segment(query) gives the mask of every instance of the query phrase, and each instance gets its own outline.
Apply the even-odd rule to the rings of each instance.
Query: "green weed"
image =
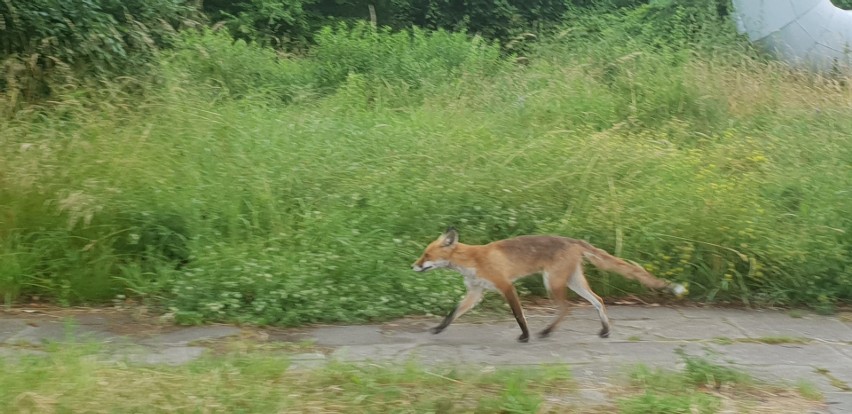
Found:
[[[805,381],[798,381],[796,384],[796,388],[799,394],[808,399],[814,401],[822,401],[824,398],[824,396],[815,385],[809,382]]]
[[[535,412],[541,404],[545,390],[570,391],[572,384],[567,367],[508,369],[485,372],[463,368],[428,368],[412,363],[396,365],[357,365],[334,362],[314,370],[291,370],[287,357],[281,353],[255,349],[251,352],[235,351],[202,358],[185,366],[174,367],[150,366],[102,361],[94,350],[72,345],[49,350],[47,356],[32,356],[13,360],[0,357],[0,366],[5,374],[0,379],[0,405],[5,413],[107,410],[111,412],[196,412],[200,409],[212,412],[276,412],[281,411],[372,412],[390,410],[397,412],[417,412],[441,410],[445,412]]]
[[[712,413],[731,410],[736,412],[745,411],[774,412],[780,410],[806,410],[813,407],[809,401],[821,401],[821,394],[811,385],[801,382],[796,386],[797,394],[791,394],[786,389],[757,381],[746,374],[728,367],[718,365],[704,358],[694,357],[681,353],[686,365],[682,372],[650,368],[641,364],[628,372],[635,394],[618,399],[617,404],[620,412],[631,413]]]
[[[842,380],[833,375],[828,369],[822,368],[818,368],[814,371],[828,379],[831,385],[841,391],[847,392],[852,391],[852,387],[848,384]]]
[[[795,309],[788,311],[788,315],[792,318],[803,318],[806,314],[803,310]]]
[[[645,393],[635,397],[632,397],[621,400],[618,405],[620,412],[633,414],[646,413],[657,413],[661,414],[666,413],[713,413],[717,411],[719,406],[719,401],[710,395],[699,393],[688,395],[670,395],[662,394],[646,391]]]
[[[684,374],[686,379],[695,386],[704,386],[717,389],[725,385],[729,385],[747,386],[753,384],[754,380],[748,375],[738,370],[713,363],[704,358],[692,357],[682,353],[685,363]]]
[[[806,344],[812,341],[807,338],[798,337],[776,336],[766,336],[768,337],[746,338],[737,338],[719,337],[714,340],[717,343],[725,345],[730,345],[736,343],[752,343],[775,344]]]

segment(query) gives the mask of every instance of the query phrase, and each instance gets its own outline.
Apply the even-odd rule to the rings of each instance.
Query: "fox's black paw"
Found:
[[[443,327],[437,326],[439,327],[434,327],[429,329],[429,331],[433,334],[437,334],[441,333],[444,329]]]
[[[548,328],[539,332],[538,337],[540,338],[544,338],[549,337],[552,332],[553,331],[549,328]]]
[[[610,334],[610,332],[608,328],[604,328],[599,332],[599,336],[602,338],[608,338]]]
[[[527,343],[529,340],[529,335],[527,334],[521,334],[523,335],[519,336],[517,340],[522,343]]]

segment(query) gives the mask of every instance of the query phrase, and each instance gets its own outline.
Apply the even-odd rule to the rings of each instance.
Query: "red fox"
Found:
[[[458,242],[458,231],[449,227],[441,236],[427,246],[423,254],[412,266],[414,271],[423,272],[434,269],[445,268],[456,270],[464,276],[468,292],[454,310],[449,313],[439,325],[430,330],[435,334],[440,333],[456,319],[478,304],[485,290],[495,290],[501,292],[510,306],[522,332],[517,341],[527,342],[529,338],[527,323],[516,291],[513,285],[514,280],[539,272],[543,274],[544,283],[552,298],[561,308],[547,328],[540,332],[539,337],[547,337],[568,313],[569,305],[566,299],[566,286],[591,303],[597,309],[602,325],[599,336],[604,338],[610,335],[610,323],[602,299],[591,290],[583,274],[582,265],[583,258],[603,270],[615,272],[655,289],[666,288],[679,297],[688,292],[683,285],[656,278],[640,266],[628,263],[584,241],[556,236],[524,236],[492,242],[486,245],[468,245]]]

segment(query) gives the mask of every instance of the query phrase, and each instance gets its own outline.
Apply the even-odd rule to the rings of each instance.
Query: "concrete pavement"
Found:
[[[38,345],[46,341],[63,341],[72,331],[75,336],[105,343],[114,356],[148,364],[182,364],[201,356],[213,341],[240,335],[248,335],[268,341],[313,341],[316,351],[293,355],[295,367],[311,367],[332,359],[347,361],[398,361],[413,358],[425,364],[455,364],[490,366],[568,363],[579,383],[588,385],[584,399],[604,403],[604,396],[595,394],[594,389],[611,381],[627,366],[638,363],[668,368],[679,368],[684,363],[677,350],[738,368],[759,378],[775,382],[807,381],[817,386],[826,396],[826,413],[852,413],[852,315],[819,316],[811,313],[698,307],[639,306],[608,306],[613,328],[610,338],[601,339],[596,334],[600,327],[596,311],[589,306],[578,304],[559,329],[546,339],[533,336],[527,344],[515,342],[520,330],[508,311],[505,318],[463,317],[441,334],[433,335],[427,329],[440,322],[440,318],[408,318],[381,324],[349,326],[320,326],[296,329],[249,328],[220,325],[180,327],[158,322],[156,317],[100,309],[72,311],[66,310],[47,311],[21,308],[0,312],[0,357],[39,352]],[[551,313],[541,308],[527,312],[531,331],[536,332],[547,325]]]

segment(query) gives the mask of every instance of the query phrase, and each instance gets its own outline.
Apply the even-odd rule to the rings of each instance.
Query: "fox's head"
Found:
[[[419,259],[412,265],[412,269],[418,272],[422,272],[438,268],[444,268],[450,265],[449,259],[457,246],[458,242],[458,233],[454,228],[450,227],[440,236],[434,241],[429,244]]]

